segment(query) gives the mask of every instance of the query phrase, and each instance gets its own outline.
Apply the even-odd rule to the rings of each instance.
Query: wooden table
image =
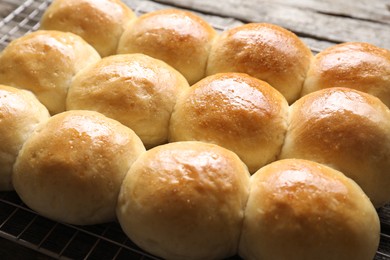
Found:
[[[277,24],[294,32],[299,36],[315,51],[319,51],[336,43],[351,41],[360,41],[372,43],[378,46],[390,49],[390,0],[329,0],[325,1],[309,0],[226,0],[222,1],[200,0],[168,0],[146,1],[139,0],[133,1],[128,0],[130,6],[139,6],[139,2],[143,5],[145,10],[153,10],[166,7],[166,5],[192,10],[204,15],[207,20],[215,26],[221,28],[225,28],[249,22],[267,22]]]
[[[148,12],[169,7],[181,8],[193,11],[207,20],[219,31],[248,22],[265,22],[277,24],[294,32],[310,46],[314,53],[318,52],[325,48],[341,42],[352,41],[361,41],[371,43],[384,48],[390,49],[390,0],[330,0],[326,1],[310,0],[226,0],[222,1],[208,0],[124,0],[138,15]],[[0,0],[0,50],[6,46],[11,40],[20,36],[29,31],[37,29],[40,16],[49,3],[49,0]],[[0,259],[49,259],[49,257],[26,248],[6,239],[0,238]],[[382,224],[382,233],[380,251],[390,254],[390,205],[379,211]],[[379,254],[375,259],[389,259]]]

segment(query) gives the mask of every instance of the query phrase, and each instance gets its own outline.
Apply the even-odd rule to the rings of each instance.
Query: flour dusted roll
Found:
[[[370,201],[358,185],[342,173],[326,166],[310,161],[294,159],[287,159],[272,163],[262,168],[251,177],[250,193],[246,209],[239,250],[239,255],[248,260],[269,259],[279,260],[283,259],[300,260],[305,259],[332,260],[343,260],[347,259],[364,260],[373,259],[378,248],[380,236],[380,225],[377,213]]]
[[[13,165],[22,146],[34,129],[40,124],[45,122],[50,116],[48,111],[45,106],[41,104],[35,96],[31,92],[3,85],[0,85],[0,167],[0,189],[1,191],[13,189],[11,178]]]
[[[91,111],[68,111],[56,115],[50,118],[46,124],[41,124],[24,144],[18,156],[14,167],[13,182],[16,191],[25,204],[42,215],[51,219],[72,224],[85,225],[107,222],[115,220],[115,208],[122,180],[134,161],[145,149],[140,139],[133,131],[114,120],[106,117],[99,113]]]
[[[132,10],[120,0],[54,0],[44,13],[41,20],[41,29],[65,31],[74,33],[80,36],[95,48],[102,57],[114,54],[118,45],[119,40],[128,23],[136,17]]]
[[[233,151],[244,161],[252,173],[267,163],[275,160],[280,151],[287,128],[288,104],[284,97],[277,91],[265,82],[241,73],[220,73],[206,78],[200,81],[187,90],[179,97],[170,121],[170,141],[188,141],[195,140],[214,143]]]
[[[74,77],[67,99],[67,109],[78,109],[95,110],[119,121],[134,130],[148,148],[167,142],[168,136],[168,126],[170,117],[178,95],[184,90],[189,87],[188,83],[182,75],[164,62],[142,54],[126,54],[122,55],[115,55],[104,58],[99,62],[82,71]]]
[[[309,48],[293,33],[279,26],[265,23],[250,23],[230,29],[224,32],[215,40],[211,49],[207,67],[207,75],[223,72],[242,72],[267,82],[282,93],[290,104],[299,97],[306,74],[312,58],[312,54]]]
[[[377,97],[390,108],[390,51],[367,43],[359,42],[347,42],[330,47],[317,54],[313,60],[303,87],[302,96],[314,91],[331,87],[344,87],[351,88],[371,94]]]
[[[208,23],[198,16],[190,12],[174,9],[166,9],[148,13],[135,20],[127,27],[120,40],[118,48],[118,53],[143,53],[166,62],[175,68],[184,75],[191,85],[197,81],[204,77],[208,57],[212,42],[217,33]]]
[[[376,97],[356,90],[345,88],[328,88],[308,94],[297,101],[290,107],[289,125],[280,158],[299,158],[313,160],[330,166],[342,172],[357,182],[366,193],[376,207],[381,206],[390,201],[390,109]]]
[[[3,84],[32,91],[37,97],[48,109],[51,114],[55,114],[65,110],[65,101],[68,89],[74,75],[83,68],[101,59],[99,54],[87,43],[81,38],[75,34],[56,31],[47,31],[41,30],[26,35],[12,41],[0,54],[0,84]]]
[[[118,200],[117,213],[118,219],[123,229],[130,239],[143,249],[165,259],[222,259],[236,254],[243,216],[244,209],[249,191],[249,173],[244,165],[234,153],[216,145],[199,142],[178,142],[159,146],[149,150],[140,156],[130,169],[123,182]]]

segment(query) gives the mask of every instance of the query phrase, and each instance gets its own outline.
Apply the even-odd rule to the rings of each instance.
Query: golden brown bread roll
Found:
[[[275,25],[264,23],[249,23],[223,32],[214,42],[211,49],[206,74],[210,75],[222,72],[242,72],[267,82],[282,93],[286,98],[290,104],[299,97],[306,74],[312,58],[312,54],[309,48],[293,33],[281,27]]]
[[[208,23],[198,16],[186,11],[174,9],[166,9],[148,13],[135,20],[127,27],[120,40],[118,50],[118,54],[131,53],[143,53],[162,60],[175,68],[184,75],[191,85],[197,81],[204,77],[208,57],[212,42],[217,33]]]
[[[312,62],[303,87],[302,96],[314,91],[331,87],[344,87],[351,88],[377,96],[377,97],[390,108],[390,51],[367,43],[357,42],[350,42],[339,44],[326,49],[316,55]]]
[[[357,182],[366,193],[376,207],[381,206],[390,201],[390,109],[377,98],[361,91],[345,88],[328,88],[308,94],[297,101],[290,107],[289,125],[280,158],[299,158],[312,160],[332,167],[342,172]]]
[[[36,97],[31,92],[3,85],[0,85],[0,167],[0,191],[12,190],[13,186],[11,181],[12,169],[19,151],[24,143],[35,128],[38,125],[45,122],[50,116],[48,111],[44,105],[40,103]]]
[[[245,166],[233,152],[216,145],[199,142],[178,142],[159,146],[149,150],[140,156],[130,169],[123,182],[118,200],[117,213],[118,219],[123,229],[133,242],[145,250],[165,259],[222,259],[236,254],[245,205],[249,191],[249,173]]]
[[[95,110],[119,121],[134,130],[148,148],[167,142],[169,120],[178,95],[184,90],[189,87],[188,83],[182,75],[174,69],[165,63],[161,61],[142,54],[125,54],[123,55],[115,55],[104,58],[99,62],[87,68],[76,75],[73,81],[67,97],[67,109],[78,109]]]
[[[132,10],[126,5],[119,0],[54,0],[51,4],[45,11],[41,19],[41,29],[65,31],[74,33],[80,36],[95,48],[102,57],[115,54],[119,40],[128,23],[136,17]]]
[[[239,255],[248,260],[271,259],[277,260],[281,259],[298,260],[306,259],[327,260],[343,260],[347,259],[362,260],[368,260],[373,259],[379,244],[380,232],[379,218],[375,209],[368,198],[357,184],[340,172],[328,167],[309,161],[293,159],[288,159],[272,163],[262,168],[251,177],[250,193],[246,209],[239,250]]]
[[[57,221],[80,225],[86,225],[106,222],[115,220],[115,208],[122,180],[132,164],[139,155],[145,151],[141,141],[132,130],[116,121],[108,118],[97,112],[89,111],[68,111],[56,115],[50,118],[46,124],[41,124],[24,144],[18,156],[14,167],[13,182],[16,191],[25,204],[41,215]]]
[[[174,108],[170,122],[170,141],[185,141],[198,140],[217,144],[235,152],[246,164],[252,173],[267,163],[275,160],[280,151],[287,128],[288,104],[284,97],[277,91],[265,82],[241,73],[220,73],[203,79],[184,92],[179,98]]]
[[[100,60],[100,56],[91,46],[78,36],[70,33],[55,31],[42,31],[44,30],[31,33],[14,40],[0,53],[0,84],[3,84],[32,91],[37,97],[48,109],[51,114],[55,114],[65,110],[65,101],[68,89],[72,79],[75,74],[84,67]]]

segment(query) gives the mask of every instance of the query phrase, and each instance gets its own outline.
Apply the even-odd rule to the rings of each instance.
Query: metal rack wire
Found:
[[[75,226],[56,222],[40,216],[25,206],[15,192],[0,192],[0,236],[32,249],[43,253],[54,258],[67,259],[127,259],[152,260],[159,259],[144,252],[128,239],[121,229],[118,223],[114,222],[101,225],[87,226]]]
[[[117,222],[91,226],[76,226],[55,222],[38,215],[24,204],[15,192],[0,192],[0,236],[23,246],[40,252],[48,256],[59,259],[119,259],[150,260],[159,259],[144,252],[128,239]],[[11,41],[27,33],[38,29],[40,17],[52,0],[1,0],[7,10],[0,10],[5,16],[0,22],[0,51],[6,47]],[[390,259],[390,206],[385,206],[378,211],[381,221],[382,232],[380,245],[375,260]],[[149,6],[138,0],[134,1],[125,1],[138,15],[152,11]],[[219,31],[224,30],[226,26],[219,24],[211,24]],[[231,259],[239,259],[237,256]]]
[[[27,33],[38,29],[39,25],[39,20],[43,12],[47,7],[51,1],[36,1],[32,0],[20,1],[19,2],[7,0],[3,0],[5,4],[9,5],[10,8],[15,7],[4,19],[0,21],[0,49],[3,49],[10,41],[23,35]]]

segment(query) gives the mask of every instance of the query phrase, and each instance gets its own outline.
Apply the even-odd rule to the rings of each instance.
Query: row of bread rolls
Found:
[[[52,115],[71,109],[79,109],[96,110],[119,121],[134,130],[141,138],[147,148],[168,142],[168,124],[177,97],[184,89],[189,88],[188,82],[179,72],[164,62],[142,54],[114,55],[101,59],[98,53],[86,42],[80,37],[72,33],[57,31],[40,30],[26,35],[11,42],[0,55],[0,84],[3,84],[32,91],[36,95],[40,102],[46,106]]]
[[[16,158],[11,176],[16,192],[27,205],[41,215],[57,221],[79,225],[87,225],[113,221],[116,217],[127,235],[142,249],[165,259],[221,259],[237,254],[247,259],[372,259],[378,246],[380,225],[376,211],[369,199],[358,185],[339,171],[311,161],[293,159],[279,160],[263,167],[251,176],[246,166],[235,153],[218,145],[193,141],[172,143],[158,146],[146,151],[139,137],[129,128],[97,112],[82,110],[73,110],[60,113],[49,118],[47,111],[30,92],[1,85],[1,113],[8,121],[0,126],[0,130],[15,137],[22,136],[18,141],[24,143]],[[22,120],[24,125],[11,125]],[[3,148],[9,147],[5,142]],[[10,111],[8,115],[3,111]]]
[[[235,152],[246,165],[251,173],[270,162],[283,158],[303,158],[326,164],[339,170],[356,181],[368,195],[375,206],[379,207],[390,201],[390,192],[387,188],[390,181],[390,177],[387,170],[390,165],[390,110],[377,98],[369,94],[348,88],[330,88],[308,94],[289,106],[285,98],[267,83],[242,73],[222,73],[207,77],[190,87],[178,72],[163,62],[141,54],[128,54],[107,57],[79,72],[72,82],[67,101],[67,108],[77,110],[94,110],[118,121],[132,129],[141,139],[147,149],[167,142],[184,141],[202,141],[217,144]],[[3,131],[9,131],[6,120]],[[7,112],[8,108],[4,105],[3,109]]]
[[[390,201],[390,171],[390,109],[377,98],[367,93],[347,88],[329,88],[314,92],[304,96],[289,106],[283,96],[268,84],[245,74],[233,73],[222,73],[205,78],[186,90],[179,96],[170,121],[170,141],[202,141],[217,144],[235,152],[247,166],[251,174],[267,164],[278,159],[293,158],[307,159],[328,165],[342,172],[357,182],[367,194],[375,206],[379,207]]]
[[[361,189],[351,180],[339,172],[309,161],[279,161],[262,168],[251,177],[247,168],[235,153],[218,146],[199,142],[180,142],[159,146],[146,152],[140,139],[127,127],[96,112],[73,110],[55,115],[37,127],[35,131],[26,141],[16,160],[12,180],[16,191],[25,203],[40,214],[55,220],[73,224],[94,224],[112,220],[117,216],[126,234],[142,248],[159,256],[170,259],[218,259],[238,253],[247,259],[275,256],[274,248],[295,238],[278,256],[283,258],[294,252],[297,259],[319,255],[327,259],[335,254],[342,259],[371,259],[377,247],[379,236],[379,224],[375,209]],[[264,173],[272,165],[269,179]],[[302,250],[302,245],[309,245],[310,250]],[[257,178],[265,178],[266,186],[262,181],[256,182]],[[358,92],[341,88],[353,94]],[[250,177],[253,183],[249,189]],[[269,225],[270,217],[274,222]],[[315,238],[310,236],[315,231]],[[335,92],[339,89],[330,89]]]
[[[388,201],[390,195],[386,191],[389,148],[388,139],[388,110],[369,98],[361,98],[360,94],[329,94],[333,98],[325,98],[327,91],[315,99],[323,99],[320,111],[308,117],[287,118],[287,105],[283,97],[269,88],[265,82],[240,75],[216,74],[190,87],[184,86],[175,90],[177,95],[170,93],[173,99],[158,100],[147,108],[142,105],[145,101],[138,96],[131,105],[141,107],[144,113],[157,114],[153,106],[164,107],[166,116],[160,122],[149,114],[147,124],[132,121],[135,108],[129,108],[128,102],[124,102],[121,95],[128,98],[129,94],[116,94],[119,85],[129,82],[128,75],[122,71],[114,80],[100,79],[113,76],[105,72],[110,63],[122,58],[107,57],[106,63],[98,61],[97,70],[87,68],[71,87],[67,103],[69,108],[96,110],[116,119],[135,130],[148,148],[168,141],[199,140],[219,144],[237,153],[252,173],[266,164],[278,158],[297,157],[320,161],[341,170],[358,182],[369,195],[375,206],[379,207]],[[390,66],[390,51],[363,43],[345,43],[326,50],[313,57],[309,49],[296,35],[278,26],[267,24],[249,24],[228,30],[218,36],[204,20],[188,12],[176,10],[161,10],[132,19],[126,26],[118,42],[117,53],[142,52],[163,60],[181,72],[192,83],[207,75],[229,71],[243,72],[267,82],[282,94],[290,104],[298,98],[302,88],[305,95],[315,90],[330,87],[349,87],[375,95],[385,102],[388,91]],[[150,137],[151,121],[157,122],[157,128],[165,129],[177,97],[178,101],[169,123],[169,131],[164,132],[158,142],[149,141]],[[326,156],[319,152],[298,152],[300,146],[315,147],[326,146],[328,151]],[[300,121],[305,132],[299,133],[289,124],[294,120]],[[189,65],[193,72],[200,68],[198,76],[189,76],[187,67],[183,65]],[[291,137],[297,139],[294,151],[289,146]],[[315,119],[326,114],[329,122]],[[62,13],[62,9],[53,7],[52,16],[57,12]],[[131,114],[125,121],[122,109]],[[137,129],[148,129],[148,137]],[[314,128],[309,127],[311,119],[317,124]],[[347,136],[353,136],[354,142],[347,142]],[[298,110],[315,110],[304,106]],[[309,143],[307,136],[315,136]],[[360,108],[367,103],[368,110]],[[88,89],[84,85],[97,85]],[[117,61],[116,67],[124,66]],[[132,87],[141,85],[132,82]],[[353,122],[341,124],[343,120]],[[350,150],[357,151],[353,156]],[[377,146],[371,138],[376,139]],[[140,86],[144,92],[146,87]],[[344,100],[354,100],[349,103]],[[336,158],[342,158],[336,163]],[[364,128],[366,120],[368,125]]]
[[[138,245],[145,250],[165,259],[223,259],[237,253],[245,259],[373,259],[379,242],[379,222],[377,214],[371,203],[359,186],[340,172],[328,167],[309,161],[294,159],[281,160],[267,165],[250,177],[248,172],[236,155],[228,150],[209,144],[197,142],[176,142],[154,148],[142,154],[130,169],[123,182],[119,197],[117,209],[118,220],[126,234]]]
[[[189,83],[193,84],[206,76],[220,72],[243,72],[268,82],[285,95],[288,101],[292,102],[299,97],[302,85],[312,57],[311,51],[295,34],[276,25],[264,24],[250,24],[229,30],[219,35],[206,21],[190,12],[170,9],[151,12],[136,18],[132,15],[125,16],[130,10],[119,1],[63,0],[55,0],[42,16],[41,29],[67,31],[78,34],[98,50],[102,56],[130,53],[143,53],[162,60],[169,64],[185,76]],[[118,6],[114,9],[104,8],[105,2]],[[108,40],[118,43],[116,50],[113,45],[108,44]],[[123,32],[114,35],[110,31]],[[110,46],[109,50],[101,46]],[[122,10],[118,16],[118,9]]]
[[[93,224],[111,221],[117,217],[126,234],[138,245],[145,250],[166,259],[220,259],[238,253],[246,259],[267,259],[271,257],[298,259],[308,259],[321,256],[325,259],[372,259],[379,242],[379,220],[374,207],[369,198],[355,182],[339,171],[315,162],[295,159],[280,160],[264,166],[251,176],[248,169],[235,153],[221,146],[198,141],[177,142],[158,146],[146,151],[139,137],[129,128],[97,112],[82,110],[71,110],[43,119],[31,126],[36,128],[25,141],[16,159],[11,177],[15,190],[26,204],[41,215],[62,222],[81,225]],[[382,117],[389,116],[389,110],[379,99],[359,91],[343,88],[335,88],[316,92],[302,98],[290,107],[291,113],[289,127],[304,122],[312,115],[309,122],[319,121],[318,128],[331,128],[333,116],[339,122],[344,113],[352,120],[345,128],[336,126],[336,133],[326,132],[326,136],[321,138],[321,131],[311,131],[321,139],[333,138],[332,142],[325,140],[324,147],[319,146],[320,153],[314,149],[317,144],[310,143],[309,154],[326,159],[329,154],[326,145],[334,146],[331,155],[338,159],[337,149],[350,146],[343,134],[362,134],[363,144],[369,145],[375,135],[383,135],[377,128],[383,126]],[[303,131],[298,127],[292,127],[297,131],[286,130],[287,137],[281,152],[302,151],[306,146],[300,146],[298,135]],[[369,161],[367,167],[363,161],[363,177],[369,182],[379,176],[385,183],[387,177],[383,169],[373,168]],[[241,83],[250,76],[242,74],[224,74],[222,79],[230,78]],[[13,98],[9,103],[20,108],[26,108],[26,100]],[[263,96],[254,94],[242,96],[261,97],[265,100],[275,98],[263,90]],[[353,154],[344,160],[332,160],[333,165],[343,161],[346,165],[355,159]],[[240,107],[251,100],[236,97],[235,101]],[[379,197],[387,192],[380,184],[376,183]],[[218,80],[216,85],[222,99],[224,90]],[[271,106],[270,111],[261,111],[263,115],[274,117],[270,112],[276,108]],[[223,112],[235,118],[234,114],[228,106]],[[372,144],[386,154],[385,146],[378,147],[379,141]],[[356,130],[359,122],[364,122],[363,132]],[[3,88],[8,91],[29,92],[8,87]],[[365,155],[362,146],[352,147]],[[19,127],[12,132],[15,136],[23,129]],[[279,93],[265,83],[262,87]],[[280,244],[284,245],[284,251],[275,250]],[[30,94],[28,100],[40,103]],[[345,98],[348,102],[331,102]],[[28,109],[31,118],[37,114]],[[15,118],[19,114],[14,112],[9,116]],[[307,128],[315,129],[315,123]],[[297,105],[307,102],[309,106]],[[9,130],[9,124],[2,127]],[[306,111],[310,116],[302,116]]]
[[[390,105],[389,77],[390,69],[390,51],[365,43],[347,43],[326,49],[314,58],[308,47],[293,33],[276,25],[261,23],[248,24],[227,30],[219,35],[215,31],[207,22],[190,12],[178,10],[161,10],[148,13],[137,18],[130,9],[118,0],[113,1],[69,0],[55,0],[42,17],[42,29],[68,31],[78,34],[98,50],[102,56],[129,53],[143,53],[166,62],[183,74],[191,85],[206,76],[222,72],[242,72],[265,81],[282,93],[290,104],[303,95],[319,89],[330,87],[349,87],[373,94],[381,99],[386,105]],[[308,80],[303,85],[308,71]]]
[[[81,109],[97,111],[117,120],[134,130],[148,148],[168,142],[194,140],[215,143],[233,151],[245,162],[251,173],[268,163],[281,158],[303,158],[321,162],[340,170],[358,182],[370,197],[377,208],[390,201],[390,192],[387,188],[390,181],[390,177],[387,170],[390,166],[390,111],[379,99],[366,93],[346,88],[331,88],[306,95],[290,106],[282,95],[267,83],[245,74],[237,73],[222,73],[209,76],[190,87],[179,73],[163,62],[141,54],[125,54],[106,57],[85,69],[76,75],[71,85],[67,100],[67,109]]]
[[[191,84],[203,77],[212,41],[216,35],[215,30],[205,21],[199,17],[189,12],[177,10],[165,10],[149,13],[137,18],[131,9],[118,0],[101,0],[97,1],[89,0],[55,0],[45,12],[41,20],[41,29],[50,30],[68,31],[79,35],[96,48],[102,57],[120,53],[142,53],[165,61],[183,74]]]
[[[124,231],[130,239],[143,249],[165,259],[221,259],[237,254],[247,259],[372,259],[378,246],[380,228],[378,214],[369,199],[358,185],[339,171],[311,161],[292,159],[281,160],[265,166],[251,176],[246,166],[235,153],[218,145],[194,141],[172,143],[158,146],[146,151],[141,141],[132,130],[97,112],[81,110],[72,110],[55,115],[39,125],[24,144],[15,162],[12,180],[16,191],[26,205],[45,217],[70,224],[84,225],[108,222],[117,218]]]
[[[162,10],[149,13],[136,18],[131,9],[119,1],[93,1],[89,0],[77,1],[55,0],[45,12],[41,22],[41,29],[67,31],[77,34],[98,50],[101,56],[130,53],[143,53],[166,62],[184,75],[191,85],[206,76],[222,72],[242,72],[267,82],[284,95],[290,104],[303,95],[327,87],[348,87],[372,94],[380,98],[385,104],[389,104],[389,91],[390,51],[365,43],[348,43],[337,45],[322,52],[314,57],[308,47],[293,33],[276,25],[261,23],[248,24],[227,30],[219,35],[214,30],[207,22],[192,13],[179,10]],[[72,44],[57,36],[48,43],[49,39],[26,38],[14,41],[4,52],[0,60],[0,83],[33,90],[41,101],[54,114],[65,110],[64,101],[71,78],[77,72],[89,64],[95,62],[100,58],[88,47],[74,39]],[[107,50],[102,50],[100,46],[112,46]],[[62,67],[58,64],[67,64]]]
[[[317,257],[341,259],[371,259],[378,245],[379,233],[379,224],[375,209],[365,194],[355,183],[340,172],[313,162],[298,160],[283,160],[265,166],[250,177],[249,171],[237,155],[219,146],[198,142],[180,142],[159,146],[146,152],[140,139],[127,127],[96,112],[76,110],[60,113],[48,119],[48,112],[43,107],[43,119],[33,122],[22,118],[21,123],[33,127],[39,125],[25,143],[18,155],[12,176],[13,185],[24,202],[40,214],[55,220],[75,224],[94,224],[112,220],[117,216],[127,235],[145,250],[167,259],[219,259],[239,252],[245,259],[252,259],[276,257],[297,259]],[[32,102],[40,103],[29,92],[4,86],[3,96],[7,97],[14,91],[28,95],[27,100],[13,98],[3,102],[28,112],[27,116],[34,119],[38,114],[27,105]],[[360,100],[366,96],[381,108],[386,107],[377,99],[361,92],[345,89],[331,89],[337,98],[347,94],[352,101],[354,95],[360,94],[359,103],[362,110],[369,110],[373,119],[380,121],[380,116]],[[19,113],[14,111],[9,117],[9,122],[17,121]],[[11,131],[15,137],[24,128],[19,126]],[[319,98],[312,104],[328,105]],[[277,250],[279,244],[286,244],[283,251]],[[10,123],[2,125],[3,130],[9,130]],[[312,98],[318,92],[306,96]],[[234,73],[232,79],[236,79],[238,75]],[[330,105],[324,110],[329,112]],[[3,105],[4,111],[10,110]]]
[[[165,63],[144,55],[116,55],[101,59],[95,50],[80,37],[58,31],[38,31],[14,41],[0,54],[0,83],[31,90],[53,115],[67,108],[96,110],[121,122],[135,131],[127,130],[126,127],[98,113],[78,110],[66,112],[53,117],[47,123],[48,114],[35,112],[22,102],[18,108],[27,108],[23,126],[17,125],[12,129],[5,120],[0,131],[20,138],[15,146],[10,140],[3,142],[5,164],[12,165],[23,142],[28,140],[19,154],[14,173],[5,173],[5,186],[9,189],[11,176],[16,190],[26,204],[46,217],[74,224],[93,224],[111,220],[115,217],[115,205],[123,178],[126,177],[122,190],[126,194],[136,187],[144,189],[141,178],[134,180],[130,176],[148,177],[149,165],[168,167],[166,178],[152,179],[145,182],[151,187],[141,194],[144,198],[121,195],[116,212],[125,231],[141,247],[160,256],[173,259],[223,258],[238,251],[237,233],[242,232],[240,255],[248,259],[267,258],[267,252],[273,253],[277,245],[291,246],[281,258],[297,253],[297,260],[319,253],[325,260],[331,258],[329,248],[343,259],[371,259],[377,247],[379,229],[377,217],[366,197],[356,186],[335,181],[334,174],[326,173],[329,168],[305,161],[277,161],[274,168],[265,165],[282,158],[303,158],[326,164],[340,171],[357,182],[377,208],[390,200],[387,170],[389,166],[389,109],[379,100],[362,92],[341,88],[308,93],[331,85],[354,88],[351,82],[362,82],[359,89],[385,99],[389,70],[389,51],[356,42],[333,47],[337,51],[321,62],[322,52],[313,59],[296,36],[276,26],[256,23],[229,30],[216,37],[207,45],[211,52],[205,52],[209,62],[202,70],[205,76],[214,59],[216,69],[213,74],[221,71],[241,71],[264,80],[271,84],[240,73],[225,73],[208,77],[189,88],[182,75]],[[150,151],[160,151],[163,158],[142,163],[142,158],[148,158],[140,138],[148,149],[168,141],[197,140],[222,145],[238,154],[253,174],[251,180],[266,178],[267,175],[255,172],[270,168],[287,172],[272,180],[263,179],[271,189],[250,188],[248,205],[242,202],[244,183],[235,187],[237,203],[234,205],[225,201],[226,207],[217,207],[213,203],[224,202],[223,197],[230,187],[224,182],[206,181],[215,158],[203,155],[194,159],[194,164],[188,159],[183,163],[176,154],[181,153],[190,157],[194,150],[212,149],[204,143],[186,144],[181,149],[174,146],[160,146]],[[165,15],[171,18],[186,16],[186,12],[167,11],[155,12],[158,23],[149,23],[145,16],[145,26],[127,27],[130,32],[134,28],[146,28],[144,34],[160,39],[159,48],[165,44],[163,36],[168,30],[157,30],[154,34],[152,25],[167,24],[186,32],[185,26],[171,22],[164,23]],[[285,84],[299,86],[299,93],[306,74],[301,68],[310,69],[304,85],[308,90],[305,96],[289,107],[288,102],[291,95],[276,86]],[[182,176],[183,182],[197,179],[194,176],[206,179],[193,187],[190,181],[183,185],[192,188],[181,193],[169,186],[180,183],[177,176]],[[164,215],[164,207],[179,208],[176,216],[183,224],[177,231],[173,222],[175,212]],[[244,220],[237,217],[237,205],[245,205],[240,212],[246,211],[243,229],[236,229],[237,223]],[[94,18],[87,16],[79,27],[86,32]],[[225,223],[236,223],[222,227],[211,220],[224,215]],[[203,203],[217,210],[210,212],[208,207],[196,207],[191,201],[206,200]],[[269,224],[269,216],[277,216],[277,233]],[[326,230],[316,240],[308,232]],[[131,170],[130,165],[140,156],[139,168]],[[190,228],[200,228],[194,235],[185,238]],[[318,204],[323,213],[307,204],[308,200]],[[321,174],[331,175],[332,185],[325,181]],[[163,183],[159,194],[151,183]],[[30,138],[27,137],[40,121],[42,124]],[[133,19],[128,24],[144,23],[142,18]],[[176,44],[167,50],[175,50],[177,54],[181,45]],[[220,68],[231,61],[234,69]],[[253,71],[264,65],[264,72],[257,74]],[[219,235],[229,242],[217,244]],[[186,44],[187,54],[197,52]],[[176,41],[187,42],[189,38],[183,36]],[[304,250],[300,241],[314,250]],[[99,22],[110,16],[99,15]],[[94,4],[86,8],[93,14]],[[320,88],[309,84],[321,82]],[[276,235],[272,240],[264,241],[266,238]],[[178,242],[166,244],[167,239]],[[192,222],[187,226],[189,213]],[[283,237],[285,230],[291,237]],[[268,199],[257,201],[257,196]],[[148,40],[138,46],[147,46]],[[297,198],[297,204],[288,203]],[[79,1],[88,6],[88,1]],[[305,64],[312,59],[311,66]]]
[[[245,74],[235,73],[223,73],[210,76],[189,87],[187,82],[181,74],[164,62],[142,54],[130,54],[114,55],[100,59],[94,50],[81,38],[71,33],[55,31],[36,31],[13,42],[0,54],[0,80],[21,86],[26,83],[42,102],[46,101],[72,109],[95,110],[117,120],[134,130],[148,148],[171,141],[196,140],[219,144],[237,153],[252,173],[268,163],[282,157],[295,157],[315,160],[337,168],[358,182],[368,194],[377,208],[390,200],[389,192],[386,187],[389,181],[387,170],[389,163],[389,115],[388,108],[378,99],[371,95],[349,89],[329,89],[306,95],[291,105],[289,114],[286,98],[269,84]],[[84,69],[77,72],[81,65],[80,49],[87,49],[91,55],[84,59]],[[41,91],[34,91],[40,82],[47,88]],[[55,62],[43,63],[52,57]],[[47,77],[38,77],[46,73]],[[296,125],[303,129],[298,131]],[[302,104],[305,106],[294,109]]]

